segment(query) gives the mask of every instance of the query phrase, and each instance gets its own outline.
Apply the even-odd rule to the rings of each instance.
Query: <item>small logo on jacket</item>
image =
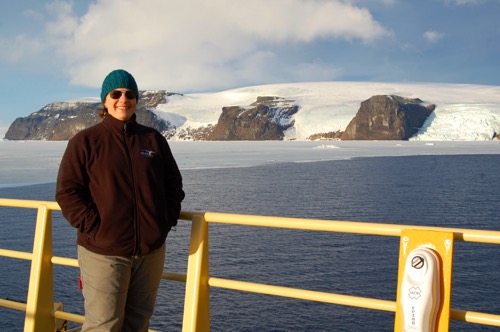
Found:
[[[154,156],[155,158],[156,152],[150,150],[142,149],[140,152],[140,154],[144,157],[149,158],[153,158]]]

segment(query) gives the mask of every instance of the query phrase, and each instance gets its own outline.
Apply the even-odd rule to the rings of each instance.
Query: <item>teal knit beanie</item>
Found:
[[[109,73],[104,80],[102,85],[101,96],[101,100],[103,104],[108,93],[116,89],[125,88],[135,92],[137,96],[137,101],[139,94],[138,88],[136,82],[134,78],[131,74],[126,71],[122,69],[118,69]]]

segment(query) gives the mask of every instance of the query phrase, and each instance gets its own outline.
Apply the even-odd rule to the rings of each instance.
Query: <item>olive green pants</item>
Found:
[[[83,290],[85,313],[85,322],[81,331],[137,332],[148,331],[149,321],[153,313],[160,281],[164,266],[165,254],[165,244],[160,249],[156,250],[145,256],[136,256],[128,257],[99,255],[90,251],[78,245],[78,257],[83,285]]]

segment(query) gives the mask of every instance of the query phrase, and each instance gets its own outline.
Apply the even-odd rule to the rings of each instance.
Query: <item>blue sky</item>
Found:
[[[106,74],[117,67],[127,69],[136,77],[140,89],[161,89],[183,93],[216,91],[245,86],[275,83],[329,81],[414,82],[432,82],[500,85],[500,0],[350,0],[210,0],[148,0],[50,1],[30,0],[14,1],[0,0],[2,4],[0,15],[0,125],[9,125],[15,118],[26,116],[52,102],[99,95],[100,86]]]

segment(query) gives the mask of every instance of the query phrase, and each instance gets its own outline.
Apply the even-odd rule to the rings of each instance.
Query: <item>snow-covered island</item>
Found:
[[[434,105],[433,110],[425,121],[409,139],[417,141],[486,141],[497,139],[500,132],[500,87],[463,84],[405,83],[345,82],[320,82],[316,83],[287,83],[245,87],[218,92],[185,94],[167,93],[163,90],[163,97],[144,91],[144,99],[148,102],[142,107],[149,112],[148,119],[162,121],[162,132],[171,140],[198,140],[197,137],[207,138],[207,133],[213,132],[225,112],[232,108],[232,118],[225,118],[226,123],[236,119],[253,105],[254,112],[244,115],[248,118],[243,125],[248,126],[249,121],[259,121],[278,126],[283,134],[277,139],[303,141],[310,140],[318,134],[325,133],[343,132],[356,115],[362,102],[376,95],[398,96],[411,99],[420,99],[423,105]],[[98,121],[93,108],[99,107],[98,99],[84,98],[66,103],[51,103],[41,110],[32,114],[39,117],[35,122],[34,119],[22,118],[25,126],[35,123],[40,123],[40,117],[45,117],[45,131],[67,127],[74,118],[75,111],[67,112],[67,108],[80,104],[82,109],[86,104],[86,123],[75,125],[73,132],[92,121]],[[255,111],[256,101],[275,96],[274,104],[267,105],[266,119],[262,120],[262,112]],[[52,139],[41,136],[27,139]],[[59,107],[66,107],[64,118],[62,111]],[[54,140],[64,140],[64,134]]]

